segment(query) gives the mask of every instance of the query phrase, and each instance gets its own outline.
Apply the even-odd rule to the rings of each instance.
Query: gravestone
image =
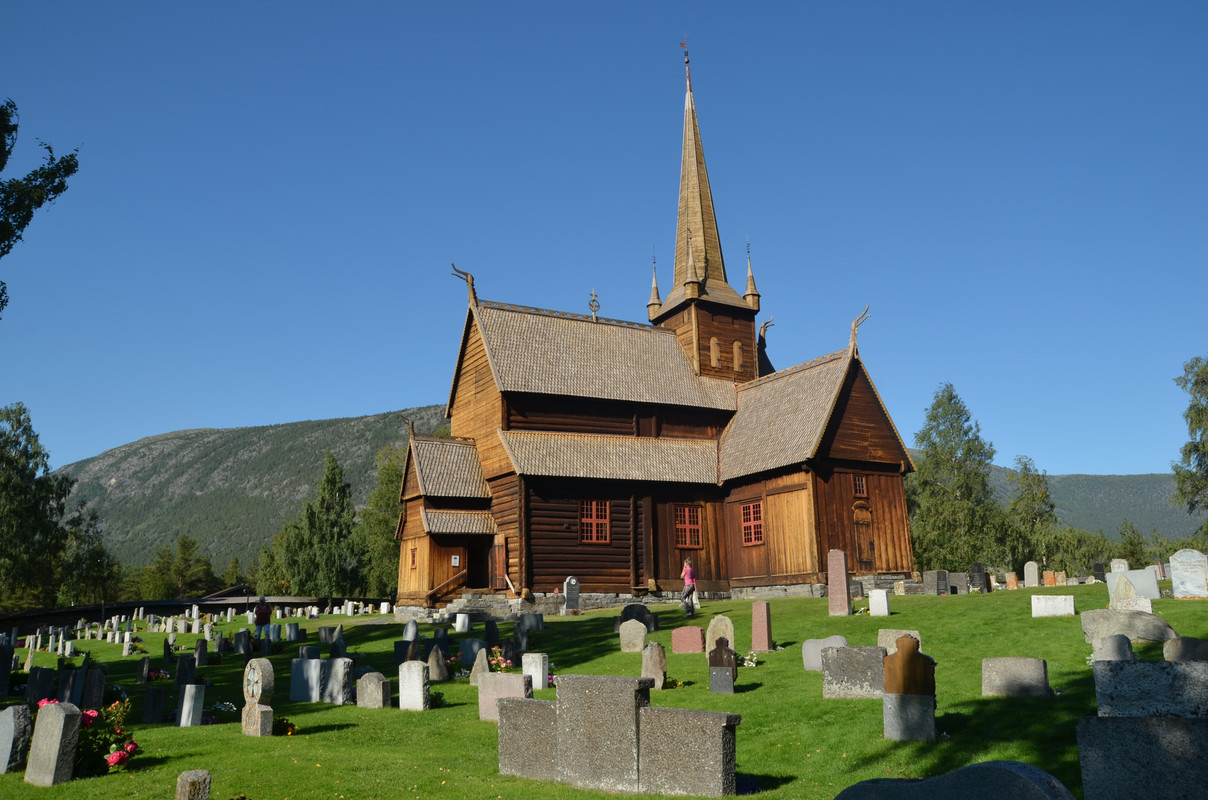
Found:
[[[209,770],[189,770],[181,773],[178,777],[176,787],[175,800],[210,800],[211,782],[211,776]]]
[[[1208,597],[1208,557],[1201,551],[1190,549],[1182,549],[1173,554],[1170,559],[1172,587],[1172,597],[1177,598],[1201,598]]]
[[[478,686],[484,675],[490,674],[490,670],[487,653],[486,649],[478,649],[476,656],[470,671],[469,682],[471,686]]]
[[[1127,573],[1121,573],[1113,577],[1113,582],[1109,584],[1109,609],[1120,611],[1141,611],[1152,613],[1152,600],[1140,596]]]
[[[1017,574],[1014,572],[1006,572],[1006,588],[1009,590],[1017,590],[1019,586]]]
[[[323,688],[331,662],[317,658],[299,658],[291,661],[290,678],[290,702],[321,702]]]
[[[666,654],[662,645],[656,642],[648,642],[642,650],[642,677],[652,679],[654,683],[652,688],[659,690],[663,689],[666,681]],[[534,679],[534,686],[540,685],[544,688],[544,684],[538,684]]]
[[[469,614],[463,613],[459,613],[455,615],[454,630],[458,633],[468,633],[471,629],[471,623]]]
[[[426,663],[419,661],[409,661],[399,666],[399,710],[424,711],[430,709],[429,676],[429,671]]]
[[[774,650],[771,628],[770,613],[770,605],[765,601],[755,601],[752,605],[752,651],[759,653],[770,652]],[[662,688],[660,684],[657,688]]]
[[[142,721],[146,724],[160,724],[163,720],[163,710],[165,694],[165,689],[161,686],[149,686],[144,693]]]
[[[524,653],[528,648],[528,629],[520,625],[516,625],[513,629],[512,642],[513,648],[513,652],[518,656]]]
[[[658,630],[658,621],[648,607],[640,603],[632,603],[624,606],[619,616],[614,619],[614,631],[619,631],[622,624],[627,621],[635,619],[640,620],[650,633]]]
[[[195,662],[197,666],[206,666],[208,662],[208,642],[203,638],[196,641],[194,653]]]
[[[706,652],[714,647],[718,639],[724,637],[732,648],[737,649],[734,627],[732,619],[724,615],[718,615],[711,619],[706,631],[705,642]]]
[[[639,755],[639,791],[644,794],[684,795],[721,797],[738,793],[735,766],[736,743],[735,728],[741,721],[741,715],[733,714],[646,706],[638,709],[638,723],[640,732]],[[686,748],[684,741],[685,736],[692,742]]]
[[[1108,609],[1095,609],[1082,612],[1080,619],[1086,643],[1092,643],[1098,638],[1113,634],[1124,634],[1132,641],[1148,641],[1161,642],[1178,637],[1172,627],[1162,619],[1153,614],[1139,611],[1119,611]]]
[[[1208,716],[1208,662],[1183,661],[1179,662],[1135,660],[1131,661],[1097,661],[1092,664],[1099,717],[1177,717],[1202,719]]]
[[[1127,559],[1116,558],[1111,560],[1110,565],[1110,569],[1112,573],[1129,571],[1130,568]]]
[[[525,631],[536,631],[545,630],[544,615],[540,613],[522,613],[519,617],[517,625]]]
[[[843,550],[832,549],[828,552],[827,561],[827,582],[828,612],[829,616],[846,616],[851,614],[851,604],[847,555]]]
[[[729,646],[729,642],[723,636],[716,639],[715,646],[708,652],[708,664],[711,670],[715,668],[725,668],[731,671],[732,682],[736,682],[738,666],[737,653]]]
[[[194,682],[195,668],[195,662],[194,657],[190,654],[181,654],[178,658],[176,666],[176,673],[173,678],[175,687],[180,687]]]
[[[558,746],[557,781],[576,787],[617,792],[639,792],[638,751],[639,710],[649,706],[649,691],[652,685],[650,679],[575,675],[556,676],[558,704],[554,737]],[[600,742],[608,742],[608,747],[601,747]]]
[[[1043,586],[1048,587],[1056,586],[1057,584],[1055,573],[1049,569],[1042,572],[1042,580]]]
[[[969,581],[971,590],[986,593],[990,592],[992,588],[990,578],[985,569],[985,564],[982,562],[972,562],[969,574]]]
[[[318,629],[319,645],[331,645],[337,638],[337,626],[320,626]]]
[[[337,705],[344,705],[349,703],[351,699],[351,680],[352,660],[343,657],[329,659],[329,666],[323,688],[322,702]],[[424,667],[426,671],[426,663]]]
[[[31,740],[24,778],[25,782],[38,786],[52,786],[69,781],[72,777],[82,719],[81,711],[73,704],[60,702],[42,706],[38,712]]]
[[[1034,561],[1027,561],[1024,567],[1024,584],[1025,588],[1034,588],[1040,585],[1040,573],[1039,564]]]
[[[714,694],[734,694],[734,675],[732,671],[725,667],[714,667],[710,666],[710,692]]]
[[[322,657],[320,646],[314,645],[305,645],[298,648],[298,657],[301,659],[321,659]]]
[[[498,673],[488,673],[482,676],[478,684],[479,719],[499,722],[498,699],[506,697],[532,698],[532,681],[530,676],[522,674]]]
[[[0,774],[22,770],[25,766],[31,739],[32,727],[29,707],[23,704],[17,704],[0,711]]]
[[[920,643],[921,649],[921,633],[917,630],[895,629],[879,629],[877,639],[877,646],[885,648],[887,654],[891,655],[896,652],[898,639],[904,636],[910,636]]]
[[[1202,800],[1208,781],[1208,720],[1171,717],[1103,717],[1090,716],[1080,719],[1077,728],[1078,753],[1085,800],[1113,800],[1117,798],[1161,798],[1165,800]]]
[[[501,698],[497,700],[499,769],[500,774],[522,777],[534,780],[557,781],[558,737],[549,733],[557,728],[557,702],[520,698]]]
[[[685,653],[704,653],[705,633],[701,628],[694,626],[683,626],[672,630],[672,652],[676,654]]]
[[[1060,586],[1069,585],[1067,572],[1060,570],[1054,572],[1054,577],[1055,585]]]
[[[500,645],[500,637],[496,620],[490,619],[484,623],[484,632],[483,637],[486,643],[487,648],[490,649]]]
[[[468,666],[475,663],[477,655],[480,651],[485,651],[486,645],[485,640],[474,638],[468,638],[460,641],[459,646],[459,659],[462,664]]]
[[[105,686],[105,673],[102,669],[94,667],[86,669],[80,668],[84,673],[82,700],[82,708],[91,709],[98,709],[103,705]]]
[[[1015,657],[999,657],[982,659],[982,696],[1022,697],[1048,697],[1053,694],[1048,682],[1047,661],[1037,658]]]
[[[357,682],[357,706],[361,708],[381,709],[390,707],[392,702],[392,690],[390,682],[385,676],[377,672],[370,672],[361,676]]]
[[[923,741],[932,742],[936,740],[935,715],[936,704],[935,691],[935,661],[919,651],[919,641],[911,636],[901,636],[895,643],[896,651],[884,658],[883,730],[885,739],[895,741]]]
[[[429,680],[432,682],[440,682],[447,681],[450,677],[444,649],[439,646],[433,646],[430,651],[427,661],[429,672]]]
[[[401,637],[406,640],[416,640],[419,636],[418,622],[414,619],[409,619],[406,623]]]
[[[884,659],[887,651],[881,647],[849,647],[826,648],[822,650],[823,699],[848,698],[881,698],[884,691]]]
[[[886,617],[890,616],[890,610],[887,591],[883,589],[872,589],[869,594],[869,610],[870,616]]]
[[[294,622],[286,623],[286,642],[295,642],[300,641],[300,623]]]
[[[522,673],[529,676],[534,690],[547,688],[549,684],[549,658],[547,653],[524,653],[521,660]],[[645,657],[642,664],[645,670]]]
[[[171,645],[167,639],[163,640],[162,655],[163,666],[166,668],[175,666],[175,657]]]
[[[1033,595],[1031,599],[1032,617],[1073,616],[1075,612],[1074,595]]]
[[[1023,800],[1074,800],[1074,795],[1051,775],[1031,765],[1013,761],[988,761],[959,768],[946,774],[926,779],[870,779],[852,785],[838,794],[834,800],[968,800],[972,798]],[[1145,792],[1126,795],[1130,797],[1145,797]],[[1101,795],[1099,800],[1110,797],[1117,795]],[[1097,800],[1088,794],[1085,800]]]
[[[1104,564],[1101,562],[1095,562],[1092,567],[1092,573],[1095,580],[1099,582],[1105,582],[1106,580]]]
[[[245,668],[243,682],[243,693],[245,704],[242,710],[241,719],[242,734],[246,736],[264,737],[273,735],[273,710],[271,706],[272,698],[275,687],[275,674],[271,662],[262,658],[249,660]]]
[[[28,676],[25,699],[28,704],[35,704],[43,699],[56,699],[55,682],[55,670],[41,667],[27,667]],[[70,672],[79,673],[79,670],[71,670]]]
[[[580,609],[580,589],[579,580],[573,576],[569,576],[564,580],[563,587],[564,603],[562,607],[561,613],[565,615],[577,613]]]
[[[1163,658],[1167,661],[1208,661],[1208,640],[1190,637],[1179,637],[1164,642],[1163,649]]]
[[[201,725],[204,706],[205,685],[190,684],[183,687],[177,711],[177,727],[192,727]]]
[[[1153,600],[1161,597],[1156,575],[1152,570],[1144,569],[1142,570],[1129,570],[1113,572],[1106,575],[1109,596],[1115,595],[1118,591],[1125,590],[1119,582],[1122,578],[1127,580],[1131,584],[1136,597]]]
[[[969,577],[967,573],[961,572],[949,572],[950,593],[956,595],[969,593]]]
[[[820,639],[808,639],[803,642],[802,649],[803,666],[806,671],[822,671],[822,651],[827,648],[844,648],[848,646],[848,641],[844,636],[834,635]]]
[[[620,624],[620,652],[641,652],[645,646],[648,632],[646,625],[642,621],[635,619],[630,619]]]
[[[58,683],[57,690],[54,696],[59,702],[68,702],[79,707],[83,705],[83,692],[85,680],[85,672],[81,669],[63,669],[58,674]]]
[[[251,645],[250,632],[245,629],[241,629],[235,633],[233,641],[233,649],[235,653],[246,657],[251,655]]]
[[[1094,641],[1092,661],[1109,661],[1134,660],[1135,656],[1132,649],[1131,642],[1128,637],[1122,634],[1113,634],[1098,638]]]
[[[923,572],[923,580],[924,594],[935,595],[948,594],[950,590],[949,574],[947,570],[931,570]]]

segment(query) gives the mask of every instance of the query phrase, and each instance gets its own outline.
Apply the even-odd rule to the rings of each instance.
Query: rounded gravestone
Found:
[[[249,705],[267,705],[271,704],[275,681],[274,671],[270,661],[264,658],[250,659],[245,669],[243,685],[245,702]]]

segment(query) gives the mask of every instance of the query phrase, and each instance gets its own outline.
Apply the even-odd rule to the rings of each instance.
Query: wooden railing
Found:
[[[425,598],[425,605],[431,605],[435,597],[439,596],[446,590],[456,585],[460,582],[464,582],[464,580],[467,575],[467,570],[462,570],[449,579],[426,593]]]

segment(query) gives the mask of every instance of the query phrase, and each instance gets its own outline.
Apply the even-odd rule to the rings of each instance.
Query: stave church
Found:
[[[691,557],[702,592],[825,582],[828,550],[843,549],[853,574],[908,574],[914,569],[903,479],[914,468],[910,456],[859,355],[854,321],[847,347],[776,372],[768,360],[757,318],[761,305],[748,254],[746,279],[741,295],[727,278],[686,59],[687,81],[673,279],[662,297],[656,275],[647,304],[647,324],[498,303],[479,298],[468,272],[469,301],[447,405],[450,437],[411,435],[401,488],[399,604],[438,606],[469,590],[505,592],[514,597],[555,592],[573,574],[584,592],[635,594],[682,589],[681,564]]]

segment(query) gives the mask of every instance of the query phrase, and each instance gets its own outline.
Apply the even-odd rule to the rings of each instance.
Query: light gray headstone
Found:
[[[479,719],[498,722],[498,699],[506,697],[515,697],[532,698],[532,684],[531,677],[523,674],[490,672],[482,676],[478,684]]]
[[[1080,619],[1086,643],[1092,643],[1098,638],[1113,634],[1124,634],[1132,641],[1148,641],[1163,642],[1178,636],[1168,623],[1153,614],[1140,611],[1120,611],[1108,609],[1092,609],[1081,614]]]
[[[822,671],[822,650],[826,648],[848,647],[848,641],[844,636],[835,635],[821,639],[808,639],[803,643],[802,652],[803,666],[806,671]]]
[[[470,672],[469,681],[470,685],[478,686],[484,676],[490,674],[487,653],[485,649],[478,649],[476,653],[474,662]]]
[[[1115,571],[1109,573],[1105,576],[1108,584],[1109,597],[1117,592],[1117,585],[1121,576],[1126,577],[1135,591],[1136,596],[1152,600],[1159,599],[1161,595],[1158,585],[1158,578],[1152,569],[1143,569],[1139,570]]]
[[[666,681],[666,654],[662,645],[657,642],[648,642],[642,650],[642,677],[654,680],[653,688],[659,690],[663,689]]]
[[[0,774],[12,771],[18,771],[24,768],[32,734],[32,727],[29,707],[23,704],[17,704],[0,711]]]
[[[205,685],[190,684],[183,687],[177,714],[177,727],[183,727],[200,726],[204,705]]]
[[[377,709],[390,707],[392,703],[392,689],[390,681],[383,675],[377,672],[370,672],[361,676],[357,681],[357,706],[361,708],[368,708]]]
[[[333,658],[329,660],[330,666],[327,673],[326,680],[323,687],[322,702],[337,705],[344,705],[349,703],[351,699],[351,680],[352,660],[348,658]]]
[[[432,682],[439,682],[448,680],[450,675],[444,651],[440,646],[433,646],[430,651],[427,662],[429,673],[429,680]]]
[[[1201,551],[1190,549],[1182,549],[1173,554],[1170,560],[1172,587],[1172,596],[1176,598],[1201,598],[1208,597],[1208,557]]]
[[[1073,794],[1051,775],[1029,764],[1011,761],[990,761],[967,766],[946,774],[923,780],[913,779],[871,779],[854,784],[838,794],[834,800],[968,800],[972,798],[1010,798],[1014,800],[1074,800]]]
[[[1074,595],[1051,595],[1046,594],[1031,596],[1032,617],[1075,616]]]
[[[290,681],[290,702],[320,702],[322,698],[322,692],[330,666],[330,662],[317,658],[300,658],[291,660]]]
[[[1122,634],[1112,634],[1098,638],[1094,641],[1093,654],[1093,661],[1111,661],[1134,660],[1135,656],[1132,649],[1131,642],[1127,636]]]
[[[892,741],[918,741],[935,742],[937,737],[935,722],[936,699],[934,695],[887,694],[883,694],[883,723],[884,739]]]
[[[737,652],[739,648],[735,638],[734,624],[731,618],[725,615],[717,615],[711,619],[706,629],[705,644],[706,653],[715,647],[718,638],[726,638],[731,648]]]
[[[870,616],[881,616],[886,617],[890,616],[890,610],[887,591],[883,589],[873,589],[869,592]]]
[[[1132,661],[1096,661],[1092,666],[1095,682],[1098,713],[1099,717],[1140,717],[1153,716],[1199,718],[1208,717],[1208,662],[1179,662],[1136,660]]]
[[[1053,695],[1047,677],[1047,663],[1044,659],[1021,657],[999,657],[982,659],[982,696],[1028,697],[1047,697]]]
[[[645,624],[638,620],[632,619],[620,624],[620,646],[621,652],[641,652],[645,646],[648,632]]]
[[[884,668],[885,648],[879,647],[848,647],[822,649],[823,698],[882,698],[884,691]]]
[[[211,782],[211,776],[209,770],[190,770],[181,773],[178,777],[176,788],[175,800],[210,800]]]
[[[547,653],[524,653],[521,658],[522,666],[522,673],[531,677],[533,690],[548,688],[549,675],[549,658]]]
[[[557,776],[560,782],[576,787],[615,792],[636,792],[640,790],[638,734],[640,709],[649,707],[650,679],[583,675],[560,675],[555,677],[558,699],[556,738],[558,742]],[[606,741],[607,747],[599,746]]]
[[[454,630],[459,633],[465,633],[471,631],[471,622],[469,614],[463,613],[458,613],[455,618],[454,626]]]
[[[1025,563],[1024,572],[1024,586],[1027,588],[1033,588],[1039,586],[1040,582],[1040,573],[1039,564],[1034,561],[1029,561]]]
[[[904,636],[911,636],[920,642],[920,649],[922,648],[921,635],[918,630],[894,629],[878,629],[877,646],[884,648],[887,655],[891,655],[897,652],[897,640]]]
[[[421,661],[407,661],[399,666],[399,706],[401,710],[423,711],[430,709],[429,676],[428,664]]]

